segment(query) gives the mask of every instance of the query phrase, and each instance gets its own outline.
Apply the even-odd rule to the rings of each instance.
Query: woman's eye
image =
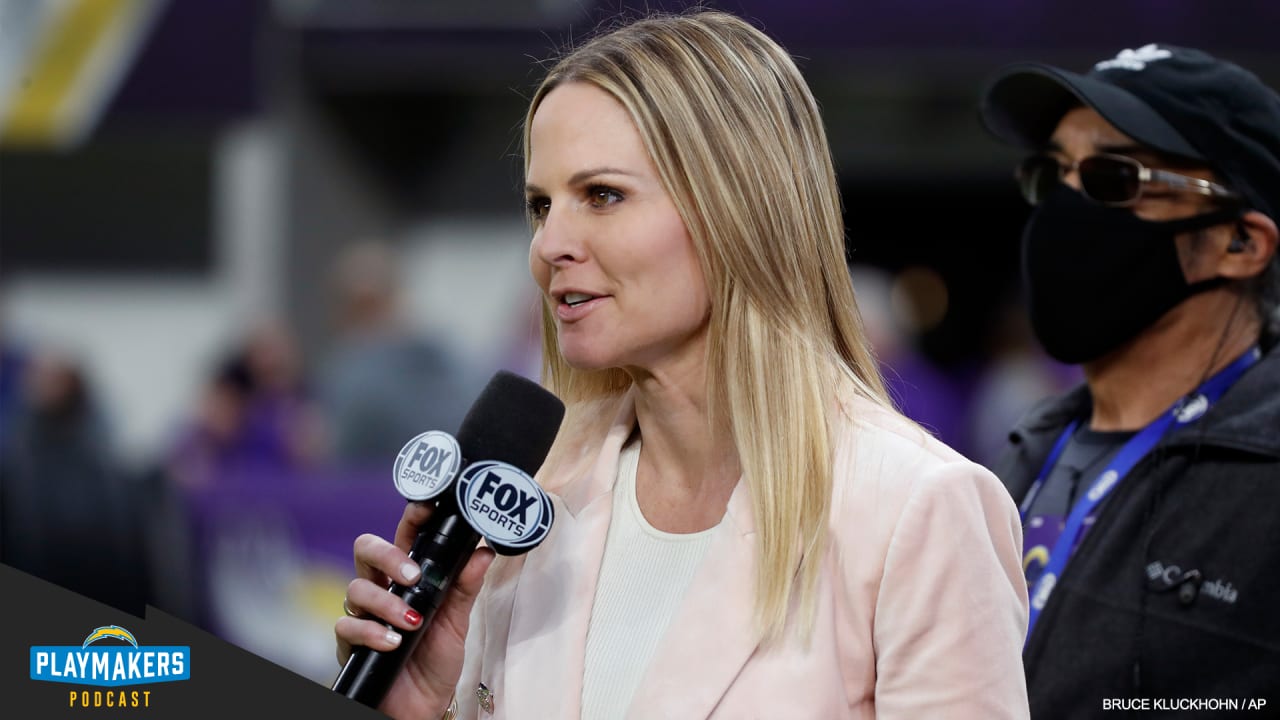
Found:
[[[624,198],[618,191],[602,186],[597,186],[589,189],[588,194],[588,200],[593,207],[602,208],[620,201]]]
[[[534,197],[526,200],[526,207],[527,213],[530,219],[536,221],[540,221],[545,219],[550,209],[550,199],[543,197]]]

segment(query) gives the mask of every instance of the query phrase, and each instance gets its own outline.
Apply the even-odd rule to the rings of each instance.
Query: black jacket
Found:
[[[1160,698],[1174,717],[1221,717],[1223,705],[1168,703],[1167,699],[1267,699],[1265,709],[1248,713],[1250,717],[1280,717],[1280,353],[1274,347],[1197,422],[1169,433],[1112,493],[1058,581],[1023,652],[1033,718],[1125,717],[1124,713],[1104,712],[1104,698],[1149,698],[1148,709]],[[1010,434],[1010,445],[993,469],[1020,503],[1066,424],[1091,412],[1087,387],[1036,406]],[[1162,713],[1146,711],[1141,717],[1159,717]]]

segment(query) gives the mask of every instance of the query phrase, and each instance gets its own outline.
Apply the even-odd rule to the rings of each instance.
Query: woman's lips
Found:
[[[556,315],[559,320],[563,322],[574,322],[584,317],[591,312],[603,302],[609,296],[598,296],[588,300],[573,304],[568,303],[563,300],[556,306]]]

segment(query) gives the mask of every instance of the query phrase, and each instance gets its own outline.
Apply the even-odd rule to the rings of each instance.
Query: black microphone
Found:
[[[395,483],[401,494],[414,501],[439,498],[415,541],[409,556],[420,564],[421,576],[411,587],[393,584],[389,590],[423,616],[417,630],[405,631],[385,625],[402,635],[401,644],[389,652],[378,652],[364,646],[356,649],[335,680],[333,690],[372,708],[380,704],[408,657],[413,653],[435,613],[483,535],[496,552],[506,555],[520,554],[536,546],[548,533],[554,516],[551,503],[531,477],[544,461],[563,419],[564,407],[558,398],[537,384],[511,372],[501,371],[491,379],[461,423],[456,442],[446,433],[431,431],[412,439],[400,453],[395,464]],[[466,467],[458,478],[457,467]]]

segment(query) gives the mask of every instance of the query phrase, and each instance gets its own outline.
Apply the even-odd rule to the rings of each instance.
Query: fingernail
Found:
[[[392,630],[387,630],[385,637],[386,641],[394,647],[399,645],[402,639],[400,634]]]
[[[418,565],[410,562],[407,562],[402,565],[401,570],[403,576],[406,581],[411,582],[415,581],[420,574],[420,569]]]
[[[410,609],[405,612],[404,619],[411,625],[417,625],[422,621],[422,616],[414,610]]]

